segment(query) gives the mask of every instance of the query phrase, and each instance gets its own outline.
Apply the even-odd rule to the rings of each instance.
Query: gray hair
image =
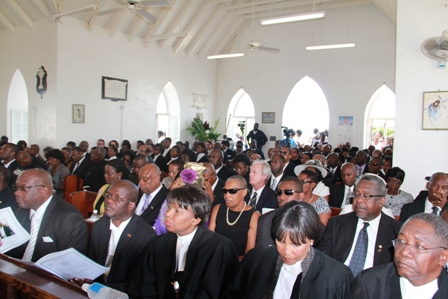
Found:
[[[247,189],[247,184],[246,179],[241,176],[237,175],[234,175],[230,177],[225,181],[237,181],[241,189],[242,188]]]
[[[268,163],[264,160],[254,160],[253,164],[252,162],[252,167],[257,164],[261,164],[262,166],[262,175],[270,177],[272,174],[272,172]]]
[[[376,192],[378,192],[374,195],[380,195],[385,198],[387,189],[386,187],[386,183],[382,178],[375,174],[369,173],[367,173],[363,175],[355,182],[355,190],[357,189],[357,185],[362,181],[367,181],[375,183],[376,187]]]
[[[441,247],[448,248],[448,224],[439,216],[433,214],[427,213],[420,213],[412,216],[404,223],[403,228],[409,221],[414,220],[419,220],[428,224],[435,229],[435,236],[438,241],[439,239],[439,243]]]

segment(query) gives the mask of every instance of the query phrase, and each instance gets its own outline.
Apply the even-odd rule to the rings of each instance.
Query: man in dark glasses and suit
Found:
[[[298,178],[294,177],[285,177],[279,184],[276,191],[277,193],[278,204],[280,208],[285,204],[290,201],[295,200],[300,201],[304,199],[303,187],[301,182]],[[278,208],[268,213],[264,214],[259,218],[258,223],[256,239],[256,247],[259,247],[271,245],[275,245],[275,241],[271,234],[271,226],[272,220],[275,216],[277,214]]]

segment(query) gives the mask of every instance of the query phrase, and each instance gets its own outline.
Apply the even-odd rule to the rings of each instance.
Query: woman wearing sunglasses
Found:
[[[204,227],[210,213],[211,205],[208,195],[202,190],[190,185],[186,185],[172,191],[167,198],[168,207],[166,211],[165,224],[169,233],[152,238],[139,269],[134,274],[128,292],[131,298],[156,298],[160,299],[171,298],[222,298],[229,281],[238,265],[237,253],[232,243],[228,239],[210,231]]]
[[[319,181],[318,176],[314,171],[310,170],[303,170],[298,177],[302,183],[303,187],[303,191],[305,195],[303,201],[308,203],[312,205],[315,209],[318,214],[320,219],[322,223],[326,226],[331,215],[331,210],[325,198],[321,197],[313,193],[314,188],[315,188]]]
[[[329,257],[320,251],[313,248],[313,244],[320,240],[322,233],[322,227],[315,209],[307,203],[292,200],[279,209],[272,222],[271,232],[275,239],[275,246],[258,247],[249,252],[243,259],[237,272],[228,287],[225,294],[226,298],[238,299],[273,298],[303,298],[336,299],[350,298],[350,286],[353,276],[349,268],[341,263]]]
[[[209,229],[230,239],[234,244],[237,250],[240,259],[250,250],[255,247],[256,236],[259,212],[246,203],[244,199],[248,192],[246,181],[243,177],[236,175],[231,177],[227,180],[223,189],[223,193],[225,205],[218,204],[213,209],[210,219]]]

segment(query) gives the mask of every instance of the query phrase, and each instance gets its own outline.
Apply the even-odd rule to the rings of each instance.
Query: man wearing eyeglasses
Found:
[[[413,216],[404,224],[393,243],[395,247],[394,261],[362,272],[356,277],[351,287],[352,298],[371,298],[392,299],[399,298],[408,299],[412,298],[425,299],[431,298],[436,299],[448,298],[448,273],[444,267],[448,261],[448,224],[434,214],[420,213]]]
[[[352,271],[354,278],[362,270],[386,263],[391,262],[393,258],[393,247],[391,242],[395,239],[401,227],[401,223],[392,218],[387,216],[381,211],[386,199],[386,186],[384,180],[373,174],[366,174],[361,176],[355,185],[353,205],[353,212],[335,217],[330,218],[322,239],[318,245],[318,248],[329,256],[347,265]]]
[[[381,172],[382,168],[382,159],[377,157],[375,157],[371,159],[368,164],[368,173],[376,174],[377,175],[381,177],[381,178],[385,180],[385,175]]]
[[[136,268],[138,259],[143,253],[152,238],[156,236],[154,229],[142,218],[134,214],[136,207],[136,203],[138,196],[138,189],[132,182],[125,180],[119,180],[110,185],[109,189],[105,194],[105,207],[103,217],[93,224],[91,239],[91,246],[89,252],[89,257],[96,262],[109,268],[106,274],[96,279],[100,282],[123,292],[127,292],[127,281]],[[86,282],[93,283],[89,280],[75,278],[74,281],[81,285]]]
[[[301,201],[304,199],[303,187],[301,182],[298,178],[294,177],[286,177],[280,182],[276,191],[277,195],[279,209],[286,203],[294,200]],[[275,246],[275,241],[271,234],[271,224],[273,219],[278,212],[278,208],[270,212],[264,214],[258,219],[258,223],[256,239],[256,247],[271,246],[269,245]]]
[[[29,261],[35,262],[44,256],[50,253],[64,250],[72,247],[84,254],[87,254],[89,232],[83,217],[79,211],[72,205],[54,195],[53,191],[52,179],[49,173],[41,169],[30,169],[22,173],[18,178],[14,189],[17,203],[19,207],[15,212],[15,216],[20,223],[30,234],[30,240],[26,243],[9,251],[6,254],[13,257]]]

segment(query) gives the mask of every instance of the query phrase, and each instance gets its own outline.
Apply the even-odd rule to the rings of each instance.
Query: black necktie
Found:
[[[433,206],[432,209],[432,214],[433,214],[438,216],[439,214],[439,210],[437,206]]]
[[[257,196],[257,192],[254,192],[253,197],[250,199],[249,204],[251,207],[255,207],[256,205]]]
[[[358,237],[352,257],[349,264],[349,268],[351,269],[354,276],[355,277],[357,276],[359,272],[361,272],[364,268],[367,253],[368,241],[367,227],[369,226],[369,222],[364,222],[364,226],[360,231]]]

